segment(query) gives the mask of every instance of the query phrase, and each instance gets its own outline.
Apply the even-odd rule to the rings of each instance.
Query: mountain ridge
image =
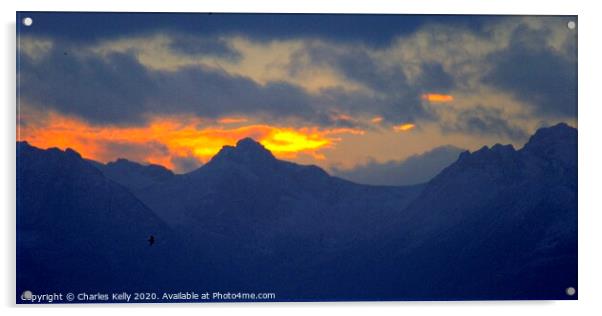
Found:
[[[29,228],[46,229],[38,223],[48,222],[48,229],[75,227],[74,221],[36,220],[31,210],[48,208],[24,192],[39,191],[44,201],[67,206],[50,208],[46,217],[67,208],[67,215],[79,220],[78,210],[92,208],[94,216],[78,228],[87,240],[96,240],[101,229],[93,226],[94,218],[103,212],[104,201],[114,201],[113,192],[119,192],[128,202],[122,205],[138,205],[144,215],[133,219],[110,216],[102,226],[134,227],[134,236],[142,233],[135,221],[156,217],[174,233],[171,252],[164,256],[169,260],[183,261],[182,271],[196,271],[200,266],[205,273],[184,273],[179,276],[178,286],[190,287],[202,284],[219,288],[272,289],[285,299],[305,300],[312,299],[354,300],[361,299],[567,299],[564,289],[569,286],[577,287],[577,171],[577,130],[564,124],[540,130],[519,151],[510,145],[496,145],[461,154],[457,160],[424,185],[395,187],[362,185],[331,176],[319,167],[301,165],[276,159],[263,146],[249,139],[241,140],[237,146],[226,146],[210,162],[188,174],[178,175],[129,192],[134,200],[129,199],[126,186],[117,186],[95,165],[72,150],[34,149],[18,144],[18,215],[30,221],[18,220],[19,254],[19,259],[26,270],[37,269],[40,262],[21,254],[33,241]],[[48,256],[46,260],[66,261],[76,270],[75,260]],[[31,282],[21,270],[17,281],[24,286]],[[130,233],[110,232],[130,240]],[[98,189],[107,186],[112,190]]]
[[[118,158],[117,160],[109,162],[105,164],[92,160],[87,160],[103,173],[108,178],[122,185],[135,192],[143,189],[156,183],[159,183],[167,181],[176,176],[172,171],[160,165],[154,164],[145,165],[122,158]]]
[[[36,148],[25,142],[18,142],[17,148],[17,246],[18,284],[27,284],[27,289],[40,291],[59,290],[64,286],[76,289],[83,289],[89,286],[86,282],[94,283],[98,288],[104,288],[150,284],[140,278],[147,273],[166,271],[166,263],[158,255],[170,253],[172,231],[165,223],[124,187],[104,177],[102,173],[73,150],[52,148],[45,150]],[[147,237],[154,234],[159,237],[154,252],[147,251]],[[122,275],[118,281],[111,281],[111,275],[122,269],[131,270],[129,274]],[[145,267],[144,260],[152,260],[156,264]],[[87,269],[95,270],[95,274],[89,274]],[[165,280],[161,275],[157,279]]]

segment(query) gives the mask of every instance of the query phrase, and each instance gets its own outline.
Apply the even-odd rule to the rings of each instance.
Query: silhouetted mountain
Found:
[[[577,130],[560,123],[553,127],[540,129],[520,151],[510,146],[496,145],[490,148],[485,147],[473,153],[466,152],[454,163],[429,182],[421,194],[404,212],[404,217],[398,219],[399,230],[391,232],[391,238],[377,250],[369,250],[359,256],[371,258],[349,269],[348,273],[361,273],[377,265],[380,273],[361,283],[355,280],[348,286],[358,293],[368,291],[378,297],[386,296],[425,299],[516,299],[529,298],[566,299],[565,288],[577,286]]]
[[[154,186],[141,192],[139,196],[165,220],[175,226],[190,226],[195,219],[206,224],[205,220],[217,217],[240,220],[251,216],[254,221],[271,218],[282,218],[288,216],[300,216],[307,219],[310,215],[333,216],[332,205],[339,203],[345,204],[359,196],[355,193],[377,194],[381,198],[385,196],[405,199],[407,192],[414,192],[418,190],[404,188],[363,186],[330,176],[317,166],[304,166],[284,161],[278,160],[260,144],[250,139],[243,139],[235,146],[224,146],[217,155],[202,167],[188,174],[176,177],[169,181]],[[173,199],[163,199],[161,192],[168,192]],[[289,223],[296,227],[299,222],[294,221]],[[347,197],[344,193],[355,195]],[[213,230],[215,226],[207,228]]]
[[[65,151],[57,149],[40,150],[24,142],[18,142],[17,150],[17,281],[20,288],[40,292],[83,289],[90,290],[108,289],[112,290],[148,286],[167,277],[164,273],[170,268],[165,257],[169,252],[171,232],[167,225],[125,188],[104,177],[101,172],[70,148]],[[149,235],[157,236],[157,243],[150,250],[147,241]]]
[[[148,165],[144,165],[121,158],[115,161],[107,163],[106,165],[92,160],[93,165],[100,169],[106,177],[120,184],[133,191],[143,189],[157,183],[165,182],[173,177],[174,173],[170,170],[162,166],[152,164]]]
[[[250,139],[243,139],[235,146],[226,146],[204,166],[190,173],[140,191],[139,198],[177,231],[188,234],[189,238],[196,241],[204,253],[211,253],[210,257],[231,262],[228,266],[230,276],[237,282],[247,281],[244,286],[251,286],[266,276],[256,271],[252,274],[235,274],[237,267],[243,271],[252,267],[281,278],[272,278],[282,283],[281,277],[294,277],[288,273],[297,267],[314,267],[341,248],[352,247],[371,239],[380,233],[379,227],[386,226],[390,218],[397,216],[408,202],[419,193],[421,187],[380,187],[360,185],[332,177],[316,166],[303,166],[277,159],[260,144]]]
[[[183,262],[169,278],[180,277],[176,283],[151,278],[147,281],[154,287],[177,283],[180,288],[276,292],[279,300],[456,299],[572,299],[563,292],[568,286],[577,287],[577,130],[564,124],[539,130],[522,149],[499,145],[461,154],[458,159],[425,185],[402,187],[361,185],[331,176],[316,166],[304,166],[277,159],[260,144],[250,139],[240,140],[236,146],[226,146],[205,165],[188,174],[168,176],[134,191],[138,199],[97,170],[72,151],[40,150],[24,144],[18,145],[18,287],[53,282],[70,274],[81,276],[80,285],[135,282],[145,271],[117,280],[98,264],[115,260],[123,264],[122,273],[137,268],[141,261],[160,262],[167,256],[171,262]],[[173,232],[171,252],[160,258],[146,256],[149,235],[160,236],[167,230],[164,221]],[[69,258],[66,266],[53,265],[34,273],[44,262]],[[84,266],[100,270],[101,275],[84,277],[90,270]],[[153,250],[161,245],[161,238],[157,238]]]
[[[377,185],[411,185],[420,183],[424,183],[430,180],[445,168],[457,160],[460,153],[465,150],[450,145],[437,147],[421,154],[411,156],[406,159],[398,161],[390,161],[381,163],[373,161],[355,167],[351,169],[336,169],[332,170],[333,174],[339,177],[350,180],[357,183]]]
[[[268,168],[274,166],[276,159],[271,152],[266,149],[262,145],[250,138],[245,138],[239,141],[238,141],[236,146],[225,146],[213,157],[209,163],[213,165],[233,164],[247,166],[251,168]]]

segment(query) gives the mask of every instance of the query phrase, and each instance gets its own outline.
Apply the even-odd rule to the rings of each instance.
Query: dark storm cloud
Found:
[[[435,91],[439,93],[447,93],[456,86],[455,81],[453,76],[446,71],[440,63],[430,62],[432,63],[423,63],[421,66],[421,73],[417,81],[417,86],[421,87],[425,92],[431,92]]]
[[[97,56],[84,56],[55,49],[42,61],[34,61],[24,56],[21,61],[20,76],[20,86],[21,96],[30,103],[51,107],[60,112],[79,116],[93,123],[104,124],[109,123],[122,124],[143,123],[146,114],[177,114],[188,113],[212,117],[233,113],[260,114],[277,117],[301,117],[310,118],[313,111],[311,107],[312,99],[300,88],[286,83],[274,82],[261,86],[250,79],[197,67],[189,67],[174,71],[160,71],[150,70],[141,65],[131,54],[113,53],[104,58]]]
[[[346,50],[337,50],[333,49],[327,45],[317,44],[309,44],[304,48],[299,50],[296,55],[305,55],[311,64],[318,66],[324,66],[333,67],[344,76],[348,79],[368,87],[375,91],[390,94],[403,94],[409,87],[406,76],[399,65],[395,66],[385,67],[380,66],[377,61],[361,48],[350,49]],[[303,67],[302,63],[296,62],[291,65],[291,70],[296,70],[296,67]]]
[[[376,91],[391,94],[395,94],[404,93],[408,88],[407,79],[400,66],[382,68],[365,52],[359,50],[333,56],[328,62],[334,65],[349,79],[358,82]]]
[[[178,53],[193,56],[197,55],[214,56],[232,60],[239,60],[241,57],[240,53],[228,44],[225,40],[213,37],[198,37],[187,35],[176,35],[178,34],[170,36],[170,42],[169,46],[171,50]]]
[[[357,117],[382,116],[384,125],[437,120],[436,110],[420,100],[423,93],[451,93],[463,83],[458,74],[447,72],[440,62],[415,60],[421,71],[409,81],[401,64],[394,65],[374,57],[374,47],[347,42],[343,46],[328,40],[332,38],[358,41],[369,40],[371,33],[378,33],[381,24],[362,24],[371,21],[390,21],[402,18],[412,22],[413,16],[245,15],[183,15],[181,24],[173,15],[106,14],[40,14],[31,29],[20,29],[25,39],[29,35],[49,35],[54,45],[48,54],[34,60],[24,53],[20,53],[19,88],[25,104],[53,109],[62,113],[76,115],[96,124],[143,124],[150,114],[188,114],[214,118],[229,115],[248,115],[284,123],[366,128],[359,121],[336,118],[337,113]],[[261,84],[250,78],[203,66],[188,66],[169,71],[146,68],[131,51],[100,56],[86,50],[90,45],[84,34],[96,39],[123,38],[137,32],[147,34],[163,34],[169,37],[171,50],[179,54],[219,56],[237,61],[243,52],[237,51],[219,36],[223,34],[244,34],[247,39],[255,41],[262,36],[266,39],[320,37],[320,41],[307,41],[292,57],[287,69],[294,78],[308,67],[333,69],[346,81],[368,89],[355,91],[341,87],[326,88],[310,93],[301,87],[288,82],[274,81]],[[491,72],[485,75],[485,82],[515,95],[535,108],[535,115],[574,115],[576,88],[575,60],[547,47],[548,34],[521,27],[512,36],[508,49],[490,55],[486,61],[493,65]],[[515,140],[524,136],[522,130],[504,120],[497,111],[479,108],[459,113],[456,125],[445,127],[450,130],[506,136]],[[441,23],[455,20],[447,17],[421,17],[397,36],[413,32],[426,21]],[[330,26],[333,21],[354,21],[357,25],[347,25],[345,32]],[[102,18],[108,30],[91,25],[89,21]],[[264,34],[258,31],[268,26],[282,28]],[[125,17],[140,21],[138,28],[126,22]],[[569,52],[576,47],[569,41],[562,46]],[[458,18],[460,22],[480,19],[473,17]],[[38,29],[40,24],[49,24],[49,30]],[[116,29],[129,30],[117,37]],[[387,41],[394,35],[387,35],[378,41]],[[63,30],[64,25],[70,25],[71,31]],[[370,31],[357,30],[363,25]],[[67,18],[59,24],[58,17]]]
[[[20,31],[32,35],[40,35],[80,42],[88,42],[111,38],[152,33],[158,31],[172,31],[194,35],[208,36],[223,35],[244,35],[260,40],[267,40],[297,38],[319,38],[342,42],[359,42],[375,46],[388,45],[392,39],[400,35],[412,33],[421,26],[428,23],[434,23],[463,26],[475,30],[480,30],[483,24],[502,17],[463,16],[459,15],[378,15],[356,14],[245,14],[171,13],[119,13],[111,12],[97,13],[67,12],[18,12],[17,17],[18,22],[25,17],[32,17],[34,21],[32,27],[24,28],[20,27]]]
[[[147,110],[147,101],[159,87],[156,81],[151,78],[151,73],[131,55],[114,53],[102,59],[95,56],[81,56],[76,53],[77,48],[63,43],[57,43],[53,49],[40,61],[34,61],[25,54],[21,54],[19,66],[19,82],[21,95],[23,99],[32,103],[51,107],[62,113],[81,116],[94,122],[103,123],[141,122],[142,118],[140,114]]]
[[[384,122],[395,124],[410,122],[414,122],[420,120],[437,120],[436,114],[421,106],[419,102],[419,95],[413,95],[409,98],[394,96],[384,96],[376,97],[359,93],[350,93],[341,89],[326,89],[322,90],[321,99],[327,104],[337,104],[339,109],[346,113],[354,114],[359,113],[381,116]]]
[[[409,83],[401,66],[395,66],[383,67],[366,52],[360,49],[340,51],[335,51],[321,45],[309,45],[297,54],[304,54],[314,66],[332,67],[348,80],[369,88],[377,93],[378,97],[372,97],[350,94],[338,89],[326,89],[322,91],[324,96],[334,102],[338,102],[346,109],[352,112],[368,109],[374,114],[382,115],[385,121],[392,123],[406,122],[421,119],[434,119],[433,113],[429,112],[420,102],[420,98],[422,87]],[[297,63],[298,67],[302,67],[303,63]]]
[[[344,113],[352,115],[383,115],[386,121],[395,123],[433,118],[420,104],[418,90],[409,85],[401,69],[397,67],[382,69],[364,53],[355,53],[338,56],[325,55],[330,59],[315,62],[331,62],[347,77],[378,92],[379,96],[361,92],[351,92],[341,89],[324,89],[318,94],[311,94],[299,86],[279,81],[272,81],[262,85],[249,78],[230,74],[223,71],[199,66],[190,66],[171,71],[147,68],[136,59],[132,52],[111,54],[102,56],[80,50],[79,45],[56,41],[49,53],[35,60],[25,54],[21,54],[19,73],[21,97],[29,104],[51,108],[61,113],[79,116],[94,124],[143,124],[150,114],[191,114],[214,118],[227,115],[251,115],[268,119],[291,120],[295,123],[311,123],[325,126],[346,127],[358,126],[359,122],[336,119],[335,114]]]
[[[148,114],[192,114],[208,117],[216,117],[232,114],[254,115],[274,119],[294,119],[328,126],[350,126],[350,122],[335,121],[330,115],[340,107],[340,99],[365,100],[365,104],[377,103],[366,97],[362,98],[355,95],[348,95],[342,92],[317,96],[308,94],[304,89],[288,83],[276,81],[261,85],[251,79],[197,66],[185,67],[175,71],[154,70],[146,68],[130,53],[111,53],[105,57],[78,53],[77,48],[58,41],[49,53],[39,60],[34,60],[22,53],[19,71],[21,97],[29,104],[53,109],[61,113],[79,116],[94,124],[143,124]],[[371,113],[374,108],[367,107],[361,108],[358,103],[358,111]]]
[[[250,79],[238,76],[232,76],[224,72],[214,71],[195,66],[173,71],[162,71],[155,73],[156,82],[162,87],[153,100],[153,110],[165,113],[177,113],[186,112],[193,113],[203,116],[216,117],[227,114],[238,114],[236,113],[263,115],[270,117],[301,117],[309,120],[316,110],[312,106],[314,99],[299,87],[283,82],[271,82],[262,86]]]
[[[513,34],[509,47],[502,51],[494,53],[489,57],[489,61],[494,65],[492,71],[485,76],[484,82],[509,92],[521,100],[526,102],[540,115],[556,117],[565,117],[576,118],[577,112],[577,79],[576,46],[570,43],[564,45],[566,52],[558,52],[547,45],[545,41],[549,34],[544,30],[537,30],[529,29],[523,26],[516,29]],[[577,42],[574,37],[571,42]]]
[[[499,109],[493,108],[488,108],[481,106],[465,110],[458,113],[456,122],[451,124],[446,124],[442,126],[443,131],[464,133],[468,134],[487,135],[502,137],[515,141],[523,141],[528,137],[528,133],[522,128],[510,122],[502,117],[502,113]]]

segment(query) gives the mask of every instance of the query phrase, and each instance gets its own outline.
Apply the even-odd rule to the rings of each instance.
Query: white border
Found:
[[[108,0],[91,3],[69,0],[36,1],[30,0],[1,1],[2,31],[1,59],[3,74],[0,78],[3,98],[2,109],[1,165],[2,185],[0,192],[3,205],[2,211],[0,247],[1,264],[0,308],[12,314],[28,314],[41,312],[53,315],[78,315],[83,312],[101,316],[107,312],[132,313],[134,308],[143,308],[140,313],[162,315],[174,308],[176,313],[242,313],[254,315],[279,315],[283,314],[302,315],[318,313],[360,315],[371,313],[398,315],[402,313],[410,315],[419,314],[433,315],[446,314],[479,315],[537,314],[558,315],[592,314],[600,311],[602,257],[599,243],[602,239],[602,208],[597,198],[602,186],[601,124],[600,79],[602,72],[600,60],[600,37],[602,13],[596,1],[576,0],[535,2],[522,0],[489,1],[467,0],[427,0],[397,1],[373,0],[355,4],[342,0],[320,1],[309,6],[306,0],[293,2],[260,0],[246,1],[226,1],[156,0],[136,1]],[[105,305],[86,306],[85,312],[78,308],[57,306],[25,308],[13,306],[15,295],[14,291],[15,155],[15,15],[17,11],[100,11],[177,12],[280,12],[369,13],[496,14],[579,14],[579,194],[579,301],[535,302],[433,302],[339,303],[274,303],[202,305]]]

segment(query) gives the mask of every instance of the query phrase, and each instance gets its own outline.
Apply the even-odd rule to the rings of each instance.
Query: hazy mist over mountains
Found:
[[[568,299],[564,289],[577,286],[577,130],[565,124],[539,129],[521,149],[499,144],[470,153],[454,147],[441,147],[403,161],[377,166],[371,163],[351,171],[335,170],[334,175],[367,184],[360,184],[336,177],[315,166],[306,166],[276,159],[272,153],[250,138],[242,139],[234,146],[226,146],[206,164],[188,174],[176,174],[158,165],[145,166],[122,159],[108,164],[85,160],[74,150],[38,149],[22,141],[17,144],[17,290],[31,289],[182,289],[251,290],[275,292],[278,300],[287,300],[548,299]],[[386,186],[372,185],[379,174],[387,174]],[[149,248],[146,238],[156,236],[157,244]]]
[[[447,166],[456,161],[460,153],[465,150],[450,145],[437,147],[424,153],[411,156],[404,160],[380,163],[373,161],[367,163],[348,170],[334,168],[333,175],[359,183],[377,185],[409,185],[427,182]]]

